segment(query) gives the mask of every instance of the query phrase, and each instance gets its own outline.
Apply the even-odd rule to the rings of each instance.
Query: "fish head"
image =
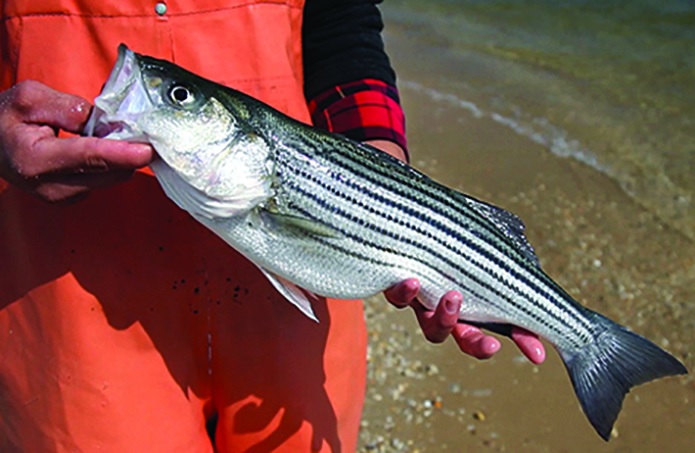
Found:
[[[119,48],[117,61],[101,93],[95,100],[95,107],[85,129],[86,135],[151,144],[159,157],[151,166],[163,186],[172,186],[171,178],[176,178],[175,185],[187,184],[201,193],[196,196],[196,202],[201,202],[201,197],[211,197],[218,207],[222,201],[234,212],[245,209],[267,198],[270,194],[270,173],[273,167],[268,146],[254,134],[249,134],[244,118],[243,106],[237,104],[225,93],[226,88],[196,75],[170,62],[135,53],[122,44]]]

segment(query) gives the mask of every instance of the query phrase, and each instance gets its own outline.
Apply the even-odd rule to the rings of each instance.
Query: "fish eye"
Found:
[[[195,97],[191,89],[184,85],[176,84],[169,88],[168,95],[170,99],[174,104],[182,106],[187,106],[191,104],[195,101]]]

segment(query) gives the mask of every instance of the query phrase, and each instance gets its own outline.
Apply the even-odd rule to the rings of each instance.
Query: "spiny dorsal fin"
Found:
[[[539,261],[532,246],[528,241],[524,234],[525,226],[522,220],[514,214],[506,210],[475,199],[471,197],[465,196],[466,203],[494,224],[530,262],[540,267]]]

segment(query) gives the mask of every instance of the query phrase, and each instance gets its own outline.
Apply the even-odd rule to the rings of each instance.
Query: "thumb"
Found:
[[[49,162],[54,166],[53,171],[68,170],[75,171],[96,172],[114,169],[135,169],[147,165],[154,158],[154,151],[150,145],[138,143],[130,143],[125,141],[104,139],[93,137],[72,137],[63,139],[57,138],[47,138],[39,141],[35,144],[36,154],[42,156],[45,162]]]

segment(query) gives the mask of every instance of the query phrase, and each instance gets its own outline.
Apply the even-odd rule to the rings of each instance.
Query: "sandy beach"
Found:
[[[407,119],[412,164],[440,182],[516,213],[525,221],[528,235],[546,272],[583,304],[651,339],[683,361],[691,372],[689,376],[664,379],[637,388],[627,396],[610,443],[605,443],[594,432],[581,411],[561,361],[549,344],[547,362],[537,367],[524,360],[509,340],[504,340],[502,353],[488,361],[478,361],[461,354],[450,340],[441,345],[430,345],[421,335],[411,312],[396,310],[378,298],[366,304],[370,336],[370,362],[368,391],[361,434],[361,451],[439,452],[444,451],[613,452],[690,451],[695,443],[695,353],[695,243],[685,235],[636,203],[608,176],[576,160],[555,156],[544,147],[492,118],[478,115],[470,106],[432,90],[442,78],[466,80],[471,77],[492,77],[489,67],[464,64],[432,49],[432,44],[409,38],[397,25],[387,24],[387,48],[397,72]]]

